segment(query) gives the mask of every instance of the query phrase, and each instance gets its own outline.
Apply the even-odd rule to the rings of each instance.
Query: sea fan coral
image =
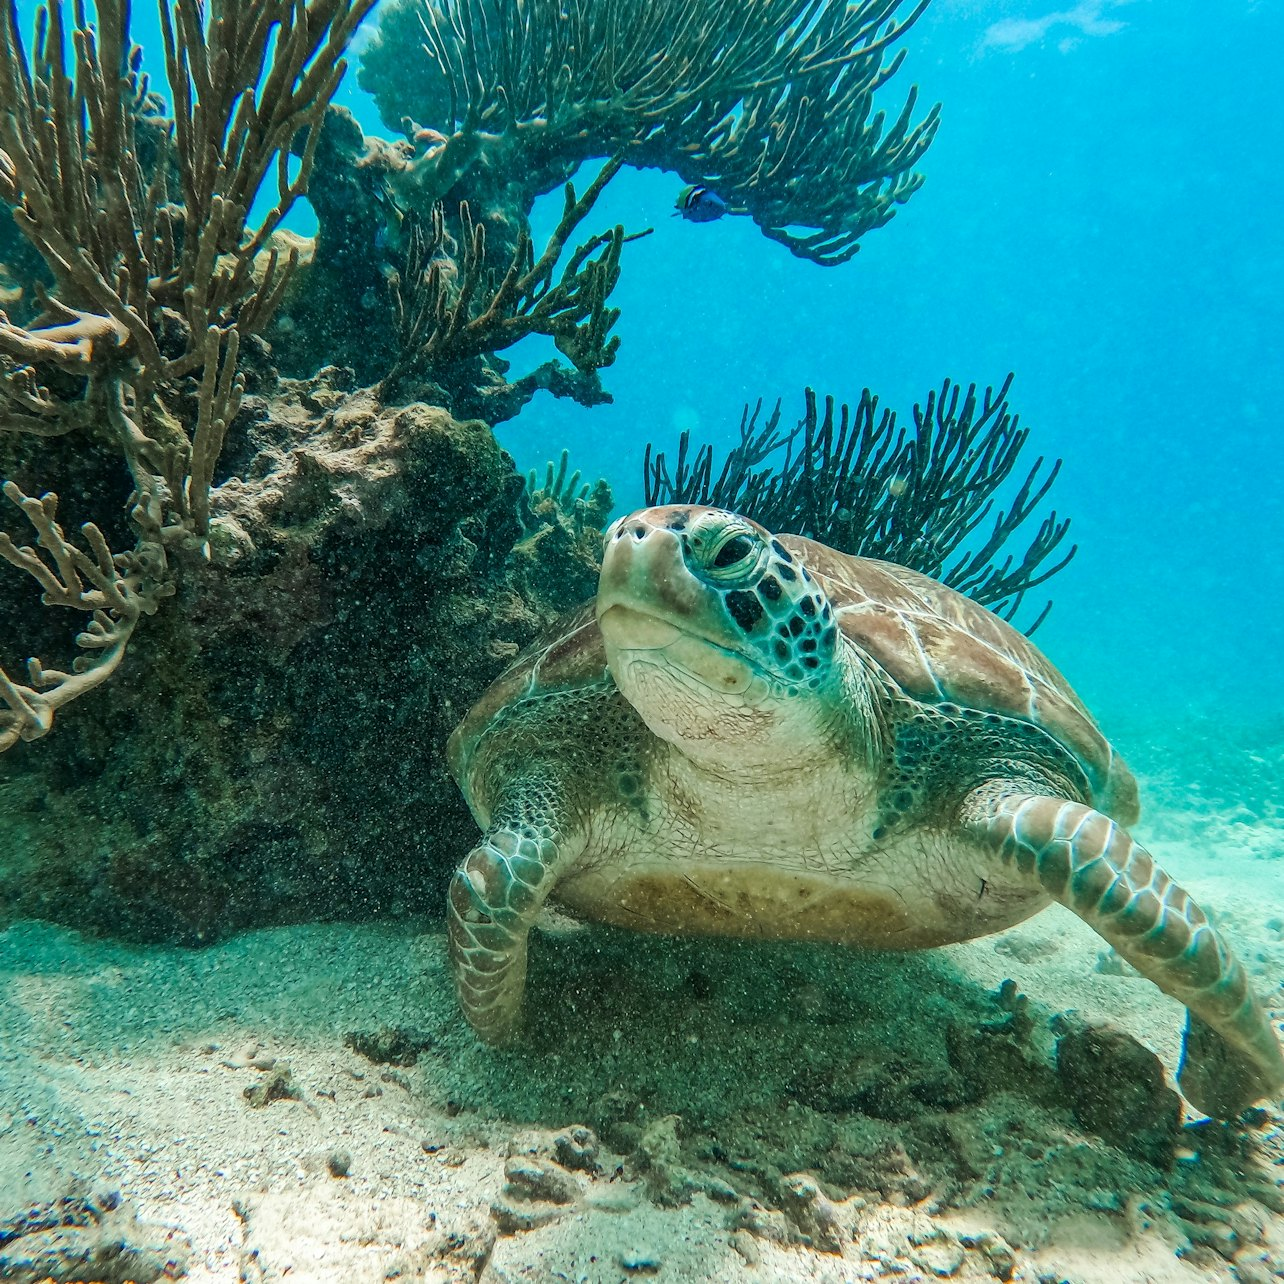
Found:
[[[988,386],[979,401],[975,383],[965,390],[948,379],[913,409],[914,431],[897,426],[896,415],[865,388],[855,410],[827,396],[821,418],[814,391],[807,389],[805,415],[792,429],[782,430],[780,402],[760,428],[761,401],[742,415],[739,443],[730,450],[715,477],[713,446],[704,444],[691,454],[690,433],[681,434],[672,471],[666,453],[647,445],[643,475],[647,503],[698,503],[733,509],[773,529],[800,533],[851,553],[897,562],[945,582],[1011,620],[1029,592],[1066,567],[1077,547],[1062,551],[1070,521],[1048,512],[1021,557],[1002,551],[1043,501],[1060,470],[1060,459],[1047,466],[1040,455],[1004,508],[990,519],[999,495],[1013,473],[1030,432],[1008,408],[1011,373],[997,391]],[[1026,631],[1032,634],[1047,615],[1048,603]]]
[[[400,127],[422,149],[415,180],[426,203],[454,192],[472,196],[503,179],[508,202],[528,213],[535,196],[556,189],[588,158],[619,157],[632,166],[665,168],[718,194],[731,212],[750,215],[765,234],[804,258],[831,265],[852,257],[865,233],[885,223],[923,181],[914,170],[938,127],[937,107],[915,123],[915,89],[891,119],[875,107],[875,94],[899,69],[905,51],[884,57],[927,6],[923,0],[897,21],[900,0],[759,0],[606,0],[565,4],[555,0],[395,0],[382,13],[379,30],[362,57],[360,77],[391,127]]]

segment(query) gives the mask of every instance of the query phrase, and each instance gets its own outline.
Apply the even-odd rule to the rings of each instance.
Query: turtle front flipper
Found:
[[[1155,862],[1148,852],[1107,816],[1081,803],[1023,792],[1019,786],[988,785],[968,797],[961,818],[966,829],[991,849],[1006,871],[1040,887],[1087,922],[1137,970],[1187,1007],[1189,1013],[1178,1081],[1186,1098],[1201,1111],[1216,1118],[1230,1118],[1257,1100],[1278,1094],[1284,1085],[1284,1056],[1275,1032],[1251,990],[1244,969],[1196,903]]]
[[[554,881],[560,852],[554,828],[526,816],[493,825],[454,873],[448,895],[449,954],[460,1004],[470,1025],[484,1041],[497,1045],[513,1042],[519,1029],[526,975],[529,932]]]

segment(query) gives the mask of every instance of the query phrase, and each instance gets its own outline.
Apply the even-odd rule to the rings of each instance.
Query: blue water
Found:
[[[1234,0],[1215,8],[1184,3],[1079,3],[1064,22],[1042,18],[1055,4],[938,0],[906,39],[909,55],[889,94],[916,80],[927,102],[943,101],[943,126],[921,165],[927,183],[845,266],[820,269],[761,237],[747,219],[697,226],[669,217],[678,181],[656,172],[622,174],[600,203],[596,222],[656,227],[655,235],[628,247],[615,301],[622,309],[620,359],[604,376],[616,404],[591,410],[540,399],[500,435],[523,464],[568,444],[579,466],[607,474],[623,504],[637,502],[643,443],[690,425],[731,439],[745,399],[784,397],[786,411],[800,410],[804,384],[855,399],[866,384],[903,413],[945,375],[987,384],[1016,371],[1012,403],[1033,431],[1029,448],[1067,460],[1053,495],[1073,520],[1079,557],[1054,583],[1055,609],[1038,640],[1103,718],[1227,702],[1255,714],[1284,707],[1273,673],[1284,616],[1279,436],[1284,374],[1278,347],[1284,324],[1284,124],[1277,83],[1284,9]]]
[[[641,503],[640,461],[647,438],[671,442],[685,426],[708,438],[733,440],[743,402],[783,397],[787,416],[800,411],[804,384],[854,400],[867,385],[903,414],[945,376],[987,384],[1016,372],[1011,404],[1034,431],[1028,449],[1066,459],[1053,499],[1072,519],[1079,557],[1053,584],[1056,607],[1038,639],[1103,719],[1199,708],[1257,715],[1284,712],[1284,690],[1274,676],[1284,612],[1279,445],[1284,375],[1278,344],[1284,329],[1284,115],[1277,90],[1284,8],[1261,0],[1226,0],[1217,6],[1140,0],[937,0],[904,40],[909,57],[884,94],[893,111],[910,82],[920,85],[923,105],[943,101],[943,126],[922,163],[928,182],[845,266],[821,269],[760,236],[747,218],[695,226],[670,216],[679,181],[670,173],[626,171],[610,186],[585,227],[655,227],[654,235],[628,246],[613,302],[622,308],[620,359],[604,375],[615,404],[590,410],[541,396],[499,434],[524,468],[569,447],[582,470],[608,476],[623,507]],[[372,133],[389,134],[351,72],[338,96]],[[161,48],[151,5],[136,10],[135,35],[150,52]],[[531,340],[511,352],[519,372],[547,354]],[[536,210],[551,222],[560,195]]]

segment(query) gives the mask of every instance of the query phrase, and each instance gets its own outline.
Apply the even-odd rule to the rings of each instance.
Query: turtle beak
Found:
[[[681,535],[692,510],[676,506],[643,510],[615,523],[608,531],[596,603],[596,617],[605,645],[607,664],[619,688],[654,733],[671,741],[710,737],[729,696],[743,704],[759,702],[767,689],[736,649],[711,609],[711,592],[686,566]]]
[[[651,649],[669,645],[681,632],[671,621],[675,615],[683,619],[683,581],[687,580],[679,537],[665,522],[653,516],[660,510],[644,510],[616,521],[607,532],[596,602],[596,617],[608,642],[630,649]],[[688,613],[692,604],[686,603]]]
[[[743,640],[730,632],[721,617],[720,599],[690,571],[685,559],[681,532],[687,528],[694,510],[687,506],[662,506],[641,510],[615,522],[607,532],[596,603],[596,617],[609,651],[652,650],[669,646],[680,636],[738,654]]]

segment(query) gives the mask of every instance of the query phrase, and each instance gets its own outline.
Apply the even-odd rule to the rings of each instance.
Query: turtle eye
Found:
[[[752,537],[744,532],[732,532],[714,546],[707,560],[707,569],[719,578],[729,578],[744,570],[749,562],[756,562],[757,546]]]

